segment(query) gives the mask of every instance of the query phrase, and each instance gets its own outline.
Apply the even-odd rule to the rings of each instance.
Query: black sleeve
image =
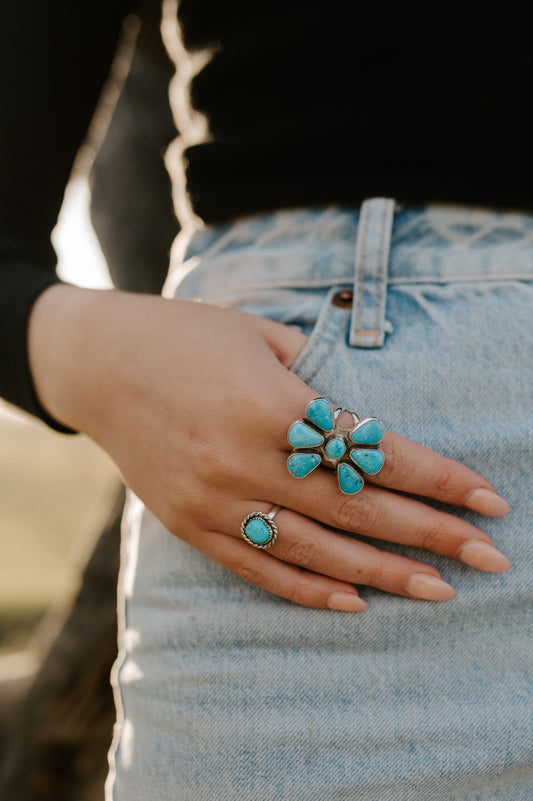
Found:
[[[45,288],[58,281],[55,270],[57,260],[50,241],[50,233],[56,222],[75,155],[82,143],[113,59],[124,18],[131,9],[131,0],[93,0],[83,3],[70,0],[1,0],[0,11],[0,396],[44,420],[58,430],[65,430],[48,417],[38,402],[32,385],[27,354],[27,322],[34,301]]]

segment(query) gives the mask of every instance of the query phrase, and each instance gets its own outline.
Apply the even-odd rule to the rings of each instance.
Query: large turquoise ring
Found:
[[[333,409],[329,401],[322,396],[311,401],[307,407],[306,416],[294,422],[290,427],[288,433],[288,441],[293,450],[287,461],[287,466],[291,475],[296,478],[304,478],[320,465],[336,470],[340,491],[344,494],[351,495],[361,491],[367,477],[376,475],[382,468],[384,463],[384,455],[379,445],[384,435],[384,426],[379,419],[372,417],[361,419],[353,412],[348,412],[353,421],[353,427],[346,429],[339,426],[337,421],[345,409],[339,408]]]

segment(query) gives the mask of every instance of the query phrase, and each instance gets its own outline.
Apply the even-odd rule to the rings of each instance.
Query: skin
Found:
[[[307,340],[300,332],[272,321],[208,304],[111,291],[88,290],[57,284],[44,292],[33,307],[28,334],[30,366],[37,394],[44,408],[58,421],[93,438],[114,459],[127,484],[172,533],[256,586],[305,606],[360,611],[367,607],[354,585],[372,586],[393,594],[444,601],[456,594],[432,565],[386,552],[329,528],[423,548],[493,573],[509,569],[509,563],[483,531],[451,514],[436,510],[411,496],[424,496],[489,515],[505,515],[509,507],[485,478],[463,465],[389,431],[382,442],[386,462],[381,472],[357,496],[342,496],[333,473],[319,468],[302,481],[291,478],[286,468],[288,428],[317,394],[287,369]],[[251,548],[240,536],[240,522],[250,511],[269,511],[275,503],[283,507],[275,518],[280,534],[277,542],[268,552]]]

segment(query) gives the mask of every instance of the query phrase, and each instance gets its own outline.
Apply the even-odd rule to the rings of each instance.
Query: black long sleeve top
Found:
[[[193,104],[209,120],[210,140],[186,150],[187,186],[195,211],[208,223],[277,208],[330,203],[356,205],[370,195],[388,195],[410,203],[439,201],[520,207],[533,207],[530,111],[533,69],[528,3],[509,3],[495,15],[487,7],[480,18],[470,21],[462,8],[449,4],[431,13],[417,3],[316,2],[312,0],[271,0],[263,4],[240,0],[181,0],[178,15],[188,49],[211,48],[214,55],[190,86]],[[56,279],[56,259],[50,240],[74,158],[84,137],[112,61],[124,17],[136,8],[133,0],[96,0],[86,3],[5,0],[0,15],[0,395],[52,424],[37,402],[31,381],[26,348],[27,321],[35,298]]]

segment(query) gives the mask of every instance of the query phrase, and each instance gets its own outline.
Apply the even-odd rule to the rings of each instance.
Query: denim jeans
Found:
[[[388,428],[469,465],[487,477],[512,506],[506,518],[483,519],[474,512],[455,510],[457,514],[481,526],[512,561],[510,572],[486,575],[454,560],[384,542],[382,548],[430,561],[457,590],[457,598],[445,603],[420,602],[361,587],[370,609],[359,615],[300,607],[249,585],[167,532],[133,495],[125,517],[121,578],[121,654],[114,671],[119,718],[107,795],[117,801],[237,801],[297,799],[301,801],[526,801],[533,799],[531,551],[533,508],[531,485],[533,413],[533,216],[459,207],[397,208],[389,201],[374,198],[359,211],[334,208],[286,211],[197,232],[189,245],[176,294],[229,305],[301,328],[310,338],[292,369],[319,394],[364,416],[378,415]]]

